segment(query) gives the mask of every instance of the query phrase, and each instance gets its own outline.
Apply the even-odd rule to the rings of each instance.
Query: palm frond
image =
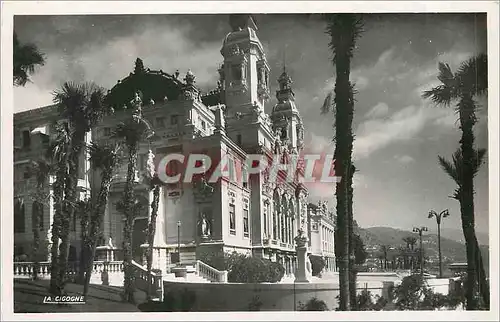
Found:
[[[447,64],[439,61],[438,65],[439,73],[437,77],[445,86],[449,87],[453,87],[455,82],[455,77],[452,71],[451,72],[451,67]]]
[[[105,89],[93,83],[85,83],[79,84],[71,82],[65,82],[59,90],[54,91],[53,96],[53,101],[59,108],[62,116],[67,119],[74,128],[74,130],[83,133],[90,131],[104,115],[112,113],[112,108],[105,106]]]
[[[118,124],[112,136],[114,138],[120,139],[124,140],[127,145],[130,146],[134,145],[141,141],[150,137],[154,134],[154,132],[150,124],[144,118],[136,116]]]
[[[338,50],[347,50],[348,57],[352,57],[356,41],[360,36],[364,28],[364,23],[362,18],[359,14],[343,13],[338,13],[334,14],[325,14],[324,18],[327,24],[325,32],[329,35],[331,39],[329,43],[329,46],[333,54],[332,60],[334,64],[336,63]]]
[[[488,62],[487,55],[483,53],[470,58],[462,63],[457,70],[456,74],[457,80],[462,92],[466,92],[475,95],[481,95],[486,93],[488,88]]]
[[[89,160],[91,165],[94,169],[114,169],[120,162],[120,146],[117,144],[112,145],[110,144],[100,144],[92,142],[88,148],[90,156]]]
[[[34,73],[37,65],[43,66],[45,63],[45,57],[43,53],[33,44],[24,44],[24,45],[20,43],[16,33],[14,31],[13,46],[13,81],[15,86],[23,86],[30,81],[29,75]]]
[[[481,148],[476,151],[474,155],[475,157],[473,164],[473,173],[474,177],[479,171],[480,167],[484,162],[484,159],[486,155],[487,150],[483,148]]]
[[[335,103],[334,96],[335,94],[333,90],[332,91],[328,93],[321,107],[321,114],[326,114],[330,112],[331,111],[335,111]]]
[[[439,106],[443,106],[448,107],[451,103],[457,96],[454,92],[453,88],[445,85],[439,85],[431,89],[424,91],[421,98],[430,99],[434,103]]]

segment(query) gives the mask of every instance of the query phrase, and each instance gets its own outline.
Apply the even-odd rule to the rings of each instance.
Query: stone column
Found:
[[[307,243],[308,239],[304,234],[303,230],[299,230],[299,236],[295,237],[297,257],[297,270],[295,276],[295,283],[309,283],[307,276],[306,268],[307,254]]]

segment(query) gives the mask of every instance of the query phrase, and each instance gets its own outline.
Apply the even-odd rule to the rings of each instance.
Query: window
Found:
[[[30,132],[29,130],[24,130],[22,133],[23,147],[30,147],[31,143],[31,139]]]
[[[264,236],[268,237],[267,236],[267,224],[268,226],[267,219],[267,210],[265,209],[263,214],[264,228]]]
[[[84,149],[79,156],[78,161],[78,179],[84,180],[85,179],[86,169],[86,154]]]
[[[283,140],[287,138],[287,130],[285,127],[281,129],[281,139]]]
[[[159,127],[164,127],[165,125],[165,118],[163,117],[160,117],[156,118],[156,125]]]
[[[71,227],[71,231],[74,232],[76,232],[77,222],[77,216],[75,212],[72,217]]]
[[[28,168],[26,168],[23,173],[23,179],[29,179],[31,175],[30,176],[30,172]]]
[[[240,81],[242,78],[242,66],[238,64],[239,65],[233,65],[232,68],[232,74],[233,80],[238,81]]]
[[[111,136],[111,128],[107,127],[105,127],[104,130],[104,136]]]
[[[25,206],[23,201],[19,199],[18,198],[15,202],[14,209],[14,232],[17,233],[24,233],[25,231]]]
[[[247,181],[243,181],[243,188],[249,189],[248,188],[248,182]]]
[[[235,215],[235,206],[234,204],[230,204],[229,207],[230,226],[230,234],[232,235],[236,235]]]
[[[206,122],[202,120],[201,122],[202,128],[205,132],[206,129]]]
[[[178,123],[178,115],[171,115],[170,120],[171,125],[177,125]]]
[[[248,209],[244,209],[243,212],[243,219],[244,237],[249,237],[249,213]]]
[[[32,206],[32,221],[33,225],[36,221],[37,220],[39,220],[39,229],[42,230],[44,229],[44,216],[43,211],[44,211],[42,203],[35,201]]]

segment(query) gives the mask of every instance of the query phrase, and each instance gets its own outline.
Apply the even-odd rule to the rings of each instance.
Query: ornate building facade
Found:
[[[120,81],[107,93],[106,101],[116,110],[89,133],[89,140],[100,142],[111,142],[114,128],[130,115],[132,109],[139,104],[145,118],[154,130],[154,136],[140,144],[136,192],[146,205],[151,204],[152,194],[141,179],[149,160],[157,164],[164,156],[175,153],[187,156],[196,153],[208,154],[214,159],[229,158],[239,174],[245,171],[247,154],[264,154],[271,163],[273,155],[279,155],[285,163],[289,155],[300,153],[303,147],[304,129],[292,86],[292,81],[285,69],[278,80],[277,101],[270,114],[265,113],[264,107],[270,96],[270,70],[263,47],[257,35],[257,27],[251,15],[234,15],[230,22],[232,30],[224,39],[221,50],[223,62],[219,70],[220,77],[215,90],[204,94],[197,88],[195,75],[190,71],[181,79],[179,71],[172,74],[145,68],[143,61],[137,58],[134,71]],[[175,183],[162,186],[154,242],[154,267],[164,270],[172,264],[172,255],[180,250],[180,261],[187,264],[210,254],[236,251],[277,261],[283,264],[288,273],[293,272],[296,262],[294,239],[299,229],[308,231],[307,188],[298,181],[303,172],[299,166],[293,181],[272,183],[269,179],[269,171],[249,178],[248,182],[223,177],[214,184],[203,180],[192,183]],[[50,123],[58,118],[56,107],[46,107],[16,114],[14,120],[19,148],[15,153],[16,186],[21,187],[23,181],[23,164],[40,154],[44,146],[33,141],[47,142],[50,138]],[[123,214],[116,209],[116,204],[122,198],[127,165],[123,163],[113,181],[105,214],[101,249],[114,249],[118,252],[121,247],[124,223]],[[145,231],[150,215],[150,207],[146,207],[142,214],[135,218],[133,238],[134,259],[141,262],[145,244]],[[98,190],[99,174],[90,172],[88,162],[83,154],[82,161],[81,197]],[[30,233],[16,233],[15,244],[21,247],[28,247]],[[43,225],[50,232],[52,210],[49,202],[45,207],[46,216]],[[80,247],[77,227],[72,237],[72,244],[77,254]],[[30,218],[28,205],[23,211],[15,214],[15,218]],[[40,128],[45,128],[43,135],[33,131]],[[31,140],[30,149],[26,148],[26,140]],[[23,200],[21,188],[16,196]],[[23,222],[22,226],[29,227],[30,222]]]

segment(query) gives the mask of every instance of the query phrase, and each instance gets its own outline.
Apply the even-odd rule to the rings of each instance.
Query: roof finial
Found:
[[[286,45],[285,43],[285,48],[283,52],[283,73],[286,73]]]

